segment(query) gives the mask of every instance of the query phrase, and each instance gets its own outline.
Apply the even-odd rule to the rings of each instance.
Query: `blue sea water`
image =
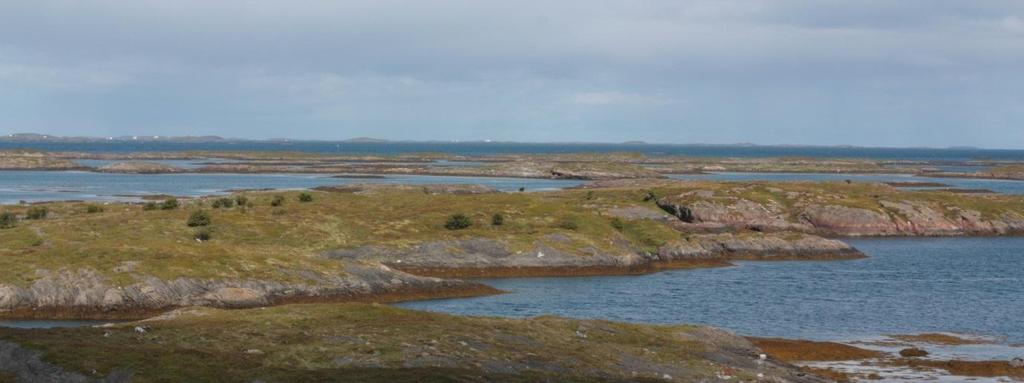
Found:
[[[516,153],[621,152],[638,152],[650,155],[684,155],[700,157],[794,157],[867,158],[898,160],[946,160],[950,161],[979,160],[1013,160],[1024,161],[1024,150],[956,148],[945,149],[925,148],[877,148],[843,147],[711,145],[631,144],[557,143],[446,142],[410,142],[364,143],[320,141],[295,141],[289,142],[265,141],[179,142],[155,141],[145,142],[121,141],[76,143],[70,142],[17,142],[0,140],[0,149],[26,148],[55,151],[106,152],[173,151],[207,150],[214,151],[293,151],[344,154],[391,154],[436,152],[465,155],[512,154]]]
[[[381,178],[336,178],[322,174],[209,174],[205,173],[167,174],[118,174],[75,171],[0,171],[0,204],[16,203],[20,201],[88,200],[101,201],[132,200],[144,195],[165,194],[179,196],[198,196],[220,194],[237,189],[303,189],[321,186],[361,183],[408,184],[476,184],[490,186],[503,191],[517,190],[521,187],[528,191],[551,190],[579,185],[583,181],[540,179],[403,175],[388,176]]]
[[[841,181],[848,180],[858,182],[928,182],[945,184],[949,187],[965,189],[982,189],[1004,194],[1024,194],[1024,181],[958,178],[924,177],[902,174],[847,174],[825,173],[758,173],[736,172],[716,172],[718,173],[673,175],[669,178],[695,180],[730,181]],[[931,188],[905,188],[908,189],[932,189]]]
[[[927,332],[952,332],[993,336],[1012,344],[1024,343],[1024,238],[983,238],[856,239],[848,241],[870,257],[864,260],[820,261],[739,262],[735,267],[671,271],[639,276],[483,279],[479,281],[510,293],[501,295],[464,299],[435,300],[400,303],[401,307],[468,315],[525,317],[549,314],[581,318],[592,318],[651,323],[691,323],[713,325],[749,335],[829,340],[862,339],[881,335]]]

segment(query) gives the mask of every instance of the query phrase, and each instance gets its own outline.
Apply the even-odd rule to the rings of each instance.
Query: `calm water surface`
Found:
[[[925,239],[869,239],[848,241],[871,257],[863,260],[820,262],[740,262],[737,267],[671,271],[641,276],[488,279],[481,281],[511,293],[497,296],[401,303],[403,307],[459,314],[522,317],[546,314],[650,323],[696,323],[712,325],[751,335],[835,340],[868,338],[889,334],[947,331],[999,337],[1009,343],[1024,343],[1024,238],[929,238]]]
[[[644,144],[580,143],[518,143],[496,142],[399,142],[377,143],[315,141],[291,141],[281,142],[259,141],[181,142],[144,142],[122,141],[98,142],[16,142],[0,140],[0,149],[29,148],[54,151],[107,152],[173,151],[207,150],[212,151],[292,151],[339,154],[363,154],[386,155],[409,153],[439,152],[460,155],[486,155],[497,154],[593,152],[597,153],[620,152],[637,152],[649,155],[681,155],[701,157],[774,157],[861,158],[904,160],[931,160],[954,161],[979,160],[1024,160],[1024,150],[957,148],[942,149],[930,148],[887,148],[783,146]]]
[[[579,185],[583,181],[565,180],[471,177],[401,175],[361,179],[335,178],[322,174],[116,174],[73,171],[0,171],[0,203],[16,203],[20,201],[86,200],[108,201],[134,199],[142,195],[165,194],[179,196],[198,196],[224,193],[234,189],[304,189],[320,186],[359,183],[414,184],[480,184],[506,191],[516,190],[521,187],[529,191],[551,190]]]
[[[953,188],[970,189],[984,189],[1003,194],[1024,194],[1024,181],[953,178],[920,177],[911,175],[897,174],[846,174],[824,173],[758,173],[736,172],[717,172],[708,174],[696,174],[672,175],[671,178],[693,180],[732,181],[842,181],[849,180],[857,182],[926,182],[941,183]],[[930,189],[928,188],[907,188],[911,189]]]

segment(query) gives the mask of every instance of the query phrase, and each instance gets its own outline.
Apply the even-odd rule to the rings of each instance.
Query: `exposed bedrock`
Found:
[[[666,269],[730,265],[728,260],[739,259],[773,260],[778,259],[839,259],[864,257],[861,253],[843,242],[800,233],[778,233],[772,234],[753,233],[749,234],[706,234],[694,235],[666,244],[651,254],[622,247],[611,250],[588,247],[569,251],[539,242],[526,249],[513,249],[501,240],[478,238],[444,241],[431,241],[408,247],[366,246],[329,252],[327,256],[335,259],[375,261],[415,274],[448,277],[480,277],[639,274]],[[551,234],[547,240],[554,243],[566,240],[558,234]]]
[[[415,276],[378,264],[348,263],[345,275],[330,275],[312,272],[298,272],[294,282],[269,281],[253,279],[241,280],[219,280],[188,278],[165,280],[143,275],[135,275],[136,282],[126,286],[117,286],[93,270],[85,269],[54,272],[39,270],[39,279],[24,287],[0,283],[0,317],[17,318],[136,318],[179,307],[192,306],[206,306],[226,308],[242,308],[294,302],[333,301],[371,301],[464,296],[494,293],[494,289],[472,282]]]
[[[661,198],[657,202],[658,206],[676,217],[691,229],[721,230],[726,229],[750,229],[766,231],[797,231],[824,235],[845,236],[937,236],[960,235],[999,235],[1024,233],[1024,217],[1012,211],[991,212],[987,215],[972,209],[921,201],[878,201],[878,207],[856,207],[837,204],[810,203],[785,206],[774,202],[760,203],[740,198],[731,200],[702,198],[693,191],[679,195]]]

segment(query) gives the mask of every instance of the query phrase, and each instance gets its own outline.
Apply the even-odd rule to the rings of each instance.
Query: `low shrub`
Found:
[[[212,202],[212,208],[231,208],[234,204],[234,199],[226,197],[222,197],[217,199]]]
[[[38,219],[42,219],[47,216],[49,211],[47,207],[39,206],[33,206],[28,209],[26,213],[26,218],[35,220]]]
[[[91,214],[92,213],[99,213],[104,211],[104,208],[100,205],[92,204],[90,204],[86,206],[86,212]]]
[[[241,207],[244,206],[248,206],[249,201],[247,197],[243,195],[239,195],[234,197],[235,203],[236,205]]]
[[[163,210],[171,210],[176,209],[179,207],[179,203],[177,199],[175,198],[171,198],[161,202],[163,203],[159,206]]]
[[[621,231],[625,229],[625,223],[619,218],[612,218],[610,222],[610,225],[615,229],[619,231]]]
[[[303,192],[298,195],[298,200],[301,202],[312,202],[313,200],[313,196],[309,193],[307,193]]]
[[[207,227],[201,227],[196,230],[194,234],[194,239],[201,241],[209,241],[212,237],[212,230]]]
[[[192,213],[189,217],[187,221],[187,226],[191,227],[195,227],[208,226],[211,222],[211,217],[205,212],[200,210]]]
[[[0,215],[0,229],[12,228],[16,226],[17,222],[17,217],[14,213],[10,212],[2,212]]]
[[[464,229],[470,227],[472,223],[471,219],[467,216],[463,214],[456,214],[449,217],[445,224],[445,228],[449,230],[459,230]]]
[[[500,213],[496,213],[492,216],[491,223],[494,226],[499,226],[503,225],[504,221],[504,216]]]
[[[284,197],[279,195],[275,195],[272,199],[270,205],[276,207],[283,205],[285,199]]]
[[[575,222],[570,220],[566,220],[559,223],[557,227],[568,230],[572,230],[574,231],[578,229],[578,224]]]
[[[146,202],[143,206],[143,210],[147,211],[152,210],[156,210],[158,207],[158,205],[154,202]]]

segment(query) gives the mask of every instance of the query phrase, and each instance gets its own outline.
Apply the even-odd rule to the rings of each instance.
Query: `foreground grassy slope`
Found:
[[[0,338],[43,353],[46,362],[96,378],[120,371],[131,374],[137,382],[168,381],[344,381],[613,381],[628,379],[636,381],[695,381],[723,374],[749,381],[758,371],[770,376],[792,377],[793,369],[772,363],[755,368],[756,351],[749,343],[731,334],[696,326],[654,326],[545,317],[526,319],[459,317],[363,304],[330,304],[322,305],[291,305],[240,311],[189,309],[169,314],[170,319],[157,319],[105,328],[58,329],[39,331],[0,329]]]

